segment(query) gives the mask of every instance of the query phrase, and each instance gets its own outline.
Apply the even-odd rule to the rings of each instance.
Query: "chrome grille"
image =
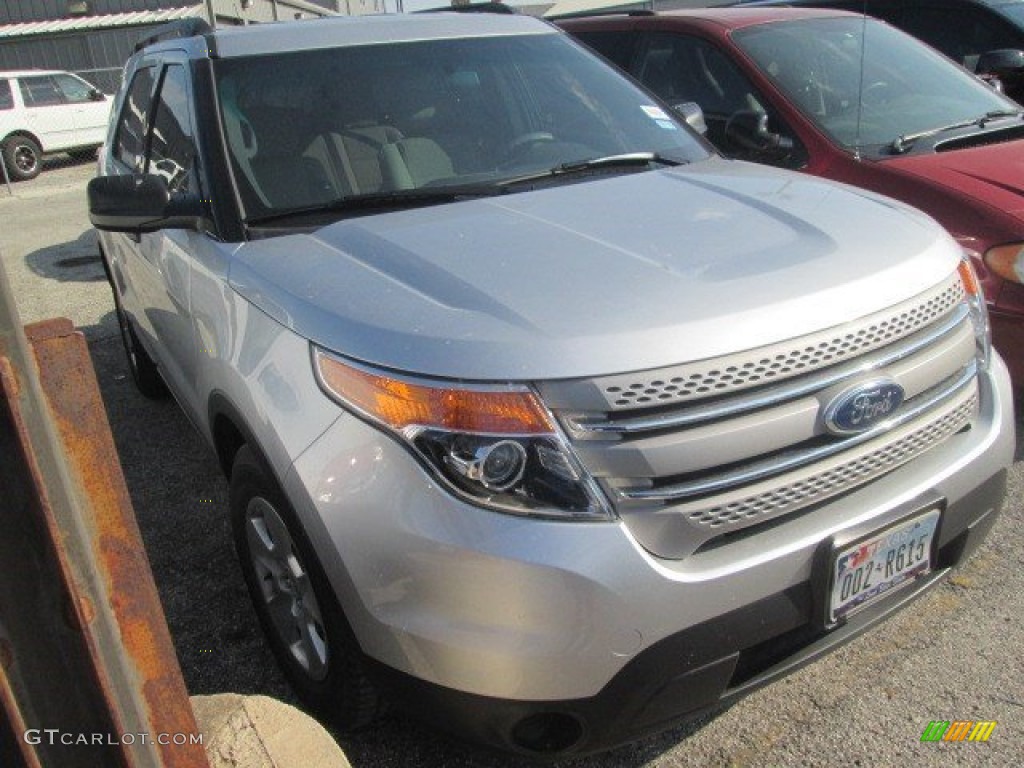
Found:
[[[647,499],[670,501],[728,489],[797,468],[813,464],[850,450],[917,419],[924,414],[934,414],[937,409],[965,391],[975,389],[977,364],[973,361],[954,376],[927,392],[920,394],[885,422],[873,429],[847,436],[824,445],[792,450],[784,455],[750,463],[740,468],[704,476],[698,479],[651,488],[644,486],[633,489],[627,487],[617,489],[616,494],[625,499]]]
[[[970,421],[977,409],[978,403],[977,394],[972,394],[968,399],[940,418],[894,442],[839,466],[804,479],[775,488],[770,491],[725,504],[693,512],[686,516],[696,524],[714,529],[746,521],[757,522],[808,506],[819,499],[834,495],[866,482],[909,461],[961,429]]]
[[[684,558],[724,533],[760,524],[824,502],[912,461],[971,425],[978,408],[977,355],[974,319],[958,272],[945,281],[896,307],[823,332],[731,356],[647,373],[578,381],[546,383],[541,387],[585,468],[601,484],[640,543],[663,557]],[[906,395],[899,408],[869,430],[855,434],[833,434],[825,425],[822,415],[830,403],[860,383],[878,377],[898,383]]]
[[[807,373],[871,351],[914,333],[948,312],[964,299],[964,288],[955,273],[950,280],[931,291],[898,308],[875,314],[850,324],[839,332],[828,331],[798,340],[731,356],[673,368],[641,378],[630,376],[607,377],[601,381],[603,393],[611,410],[662,405],[720,395]]]

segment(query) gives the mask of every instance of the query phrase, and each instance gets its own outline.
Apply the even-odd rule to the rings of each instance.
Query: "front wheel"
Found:
[[[114,292],[115,311],[124,348],[133,380],[138,390],[146,397],[152,399],[161,399],[167,396],[167,389],[156,364],[142,345],[135,332],[128,314],[124,311],[116,294],[116,288],[111,287]]]
[[[273,477],[248,446],[241,447],[233,463],[230,486],[230,505],[235,546],[254,607],[269,643],[283,671],[304,704],[339,727],[350,730],[371,722],[380,710],[380,698],[365,672],[360,648],[296,516]]]
[[[39,145],[28,137],[19,135],[10,137],[4,141],[2,148],[3,156],[10,177],[14,180],[28,180],[37,177],[42,169],[42,154]]]

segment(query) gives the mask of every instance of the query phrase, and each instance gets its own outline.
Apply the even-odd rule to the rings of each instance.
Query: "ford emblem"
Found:
[[[868,382],[860,383],[840,393],[829,403],[824,412],[824,422],[828,430],[836,434],[853,434],[866,431],[886,420],[899,408],[904,398],[904,389],[891,378],[880,378]]]

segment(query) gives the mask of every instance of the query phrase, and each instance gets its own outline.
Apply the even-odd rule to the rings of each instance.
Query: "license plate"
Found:
[[[932,543],[941,511],[935,508],[835,552],[833,556],[832,583],[829,610],[830,623],[834,623],[869,604],[895,588],[908,583],[931,570]]]

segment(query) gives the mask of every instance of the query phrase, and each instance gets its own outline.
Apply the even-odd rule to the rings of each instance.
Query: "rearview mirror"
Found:
[[[982,54],[979,58],[975,70],[978,75],[994,75],[999,76],[1024,73],[1024,51],[1016,49],[998,49]]]
[[[199,229],[205,213],[204,205],[197,196],[179,195],[172,196],[163,177],[149,174],[126,175],[98,177],[91,180],[87,188],[90,221],[98,230],[137,233],[152,232],[162,229]]]
[[[680,102],[671,104],[672,109],[681,115],[689,125],[701,135],[706,135],[707,131],[707,126],[702,109],[697,102],[690,101],[688,102]]]

